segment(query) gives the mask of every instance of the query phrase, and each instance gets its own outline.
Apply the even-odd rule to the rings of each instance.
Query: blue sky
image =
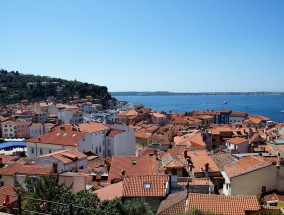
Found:
[[[107,86],[110,91],[155,91],[159,90],[176,92],[249,91],[284,91],[284,0],[265,1],[261,0],[160,0],[142,1],[128,0],[91,1],[51,0],[46,1],[30,0],[0,0],[0,49],[0,68],[22,72],[82,81]]]

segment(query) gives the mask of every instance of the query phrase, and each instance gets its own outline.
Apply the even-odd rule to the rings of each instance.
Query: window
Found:
[[[99,146],[99,153],[101,153],[101,146]]]
[[[108,156],[111,157],[111,150],[108,150]]]
[[[98,147],[96,145],[96,154],[98,154]]]
[[[40,155],[42,155],[42,149],[40,149]]]
[[[151,183],[144,183],[144,189],[150,189],[151,187]]]
[[[83,138],[83,141],[85,141],[85,138]]]
[[[31,148],[31,153],[34,154],[34,148]]]
[[[108,140],[108,147],[110,144],[110,140]]]
[[[266,186],[262,186],[262,193],[266,193]]]
[[[49,153],[51,153],[51,149],[49,149]]]

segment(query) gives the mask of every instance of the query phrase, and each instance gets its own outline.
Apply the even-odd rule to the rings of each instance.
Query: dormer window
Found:
[[[151,187],[151,183],[144,183],[144,189],[150,189]]]

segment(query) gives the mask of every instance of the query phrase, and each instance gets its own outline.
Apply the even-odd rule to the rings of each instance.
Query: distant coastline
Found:
[[[162,91],[148,92],[128,91],[130,92],[110,92],[111,96],[183,96],[190,95],[194,96],[207,95],[211,95],[209,96],[216,95],[284,95],[284,92],[270,92],[266,91],[256,92],[194,92],[196,93],[189,92],[185,93],[175,92]]]

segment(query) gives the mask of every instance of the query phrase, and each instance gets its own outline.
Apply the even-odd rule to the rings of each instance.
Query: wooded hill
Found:
[[[22,74],[17,71],[9,71],[2,69],[0,71],[0,103],[4,104],[17,102],[25,99],[31,101],[46,100],[48,96],[54,96],[57,100],[61,100],[63,102],[67,102],[70,97],[78,97],[79,99],[84,98],[87,96],[91,96],[99,102],[105,106],[108,100],[114,100],[109,93],[107,87],[103,86],[99,86],[94,84],[84,83],[77,81],[70,81],[58,78],[54,78],[46,76],[37,76],[29,74]]]

